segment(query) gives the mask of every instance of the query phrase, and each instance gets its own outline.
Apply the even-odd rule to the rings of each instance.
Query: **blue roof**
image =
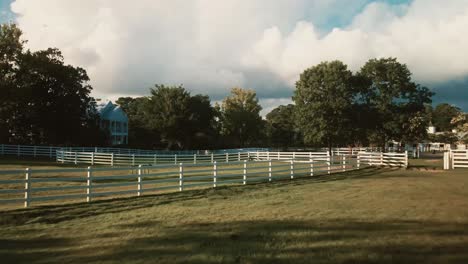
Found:
[[[124,111],[122,110],[120,106],[114,104],[110,101],[104,101],[102,102],[98,102],[96,108],[101,118],[101,119],[122,122],[128,122],[128,118]]]

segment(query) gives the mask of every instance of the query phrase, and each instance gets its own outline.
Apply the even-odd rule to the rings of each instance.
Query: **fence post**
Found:
[[[244,160],[243,171],[243,184],[246,185],[247,183],[247,162],[248,161]]]
[[[448,158],[447,156],[448,152],[444,152],[443,160],[444,164],[444,165],[443,169],[446,170],[450,169],[448,167]]]
[[[226,158],[226,162],[229,162],[229,154],[227,153],[225,154]]]
[[[138,182],[137,185],[137,196],[141,196],[142,192],[142,176],[141,178],[142,172],[142,166],[141,164],[139,165],[138,166],[137,175],[138,173],[137,182]]]
[[[183,173],[183,163],[180,163],[179,166],[179,191],[183,191],[183,176],[184,178]]]
[[[273,161],[269,160],[269,165],[268,170],[269,168],[268,175],[268,179],[270,183],[272,180],[272,162]]]
[[[405,151],[405,168],[408,168],[408,151]]]
[[[114,153],[111,153],[111,166],[114,166]]]
[[[328,159],[327,163],[328,167],[328,174],[331,174],[331,168],[332,156],[330,156],[330,153],[327,153]]]
[[[92,198],[91,196],[92,196],[91,190],[92,186],[92,167],[88,166],[87,171],[87,179],[86,196],[86,200],[87,202],[91,202]]]
[[[31,172],[30,168],[26,168],[25,179],[25,189],[24,206],[25,208],[29,207],[30,203],[30,193],[31,183],[30,185]]]
[[[77,164],[77,152],[74,152],[75,156],[74,157],[74,163]]]
[[[238,152],[238,161],[241,161],[241,154],[242,153]]]
[[[250,152],[247,153],[248,157],[248,160],[250,160]]]
[[[310,165],[310,176],[313,176],[314,174],[314,162],[313,158],[311,158],[309,159]]]
[[[380,165],[383,166],[384,165],[383,158],[383,152],[381,152],[380,155]],[[407,157],[407,151],[405,151],[406,155]]]
[[[214,161],[214,155],[215,154],[211,153],[211,163],[215,162]]]
[[[197,162],[197,154],[194,154],[194,164],[198,163]]]
[[[213,163],[213,187],[216,188],[217,186],[217,163],[215,160]]]
[[[175,158],[174,164],[177,164],[177,154],[174,154],[174,160]]]
[[[135,154],[132,154],[132,166],[135,166]]]
[[[294,160],[291,160],[290,163],[290,178],[293,179],[294,179]]]
[[[91,165],[94,165],[94,152],[91,152]]]
[[[268,150],[267,155],[267,160],[270,160],[270,152]]]
[[[346,157],[343,153],[342,158],[342,163],[343,165],[342,164],[343,172],[346,172]]]

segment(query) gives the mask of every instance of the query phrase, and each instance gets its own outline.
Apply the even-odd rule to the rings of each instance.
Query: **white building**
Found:
[[[109,131],[110,136],[112,145],[128,144],[128,118],[124,111],[122,110],[120,106],[114,104],[110,101],[104,101],[102,102],[97,102],[97,110],[99,114],[101,119],[100,124],[101,129]]]

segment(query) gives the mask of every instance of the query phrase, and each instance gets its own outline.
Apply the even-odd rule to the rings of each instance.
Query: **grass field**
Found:
[[[440,171],[437,160],[427,161],[412,161],[415,165],[409,170],[372,168],[340,174],[272,183],[189,191],[178,193],[103,201],[87,204],[76,204],[0,212],[0,258],[3,263],[58,263],[69,262],[92,263],[217,263],[221,262],[234,263],[468,263],[468,170]]]

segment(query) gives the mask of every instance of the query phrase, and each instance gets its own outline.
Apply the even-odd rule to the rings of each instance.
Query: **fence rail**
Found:
[[[451,165],[453,169],[460,168],[468,168],[468,150],[451,150],[449,156],[449,157],[451,161]]]

